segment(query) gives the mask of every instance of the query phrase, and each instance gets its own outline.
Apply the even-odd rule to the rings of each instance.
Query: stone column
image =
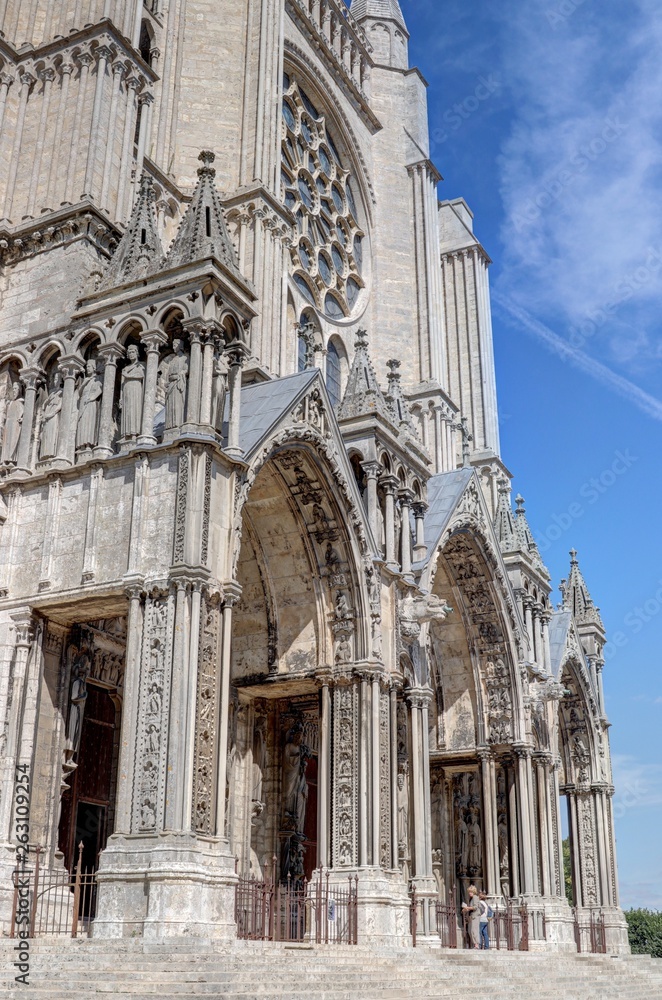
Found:
[[[55,71],[52,66],[48,66],[38,74],[43,84],[41,99],[42,107],[36,145],[34,152],[33,165],[29,188],[26,215],[34,218],[37,197],[46,130],[49,117],[49,108],[51,97],[52,84],[55,77]],[[43,202],[41,207],[45,207]]]
[[[512,896],[517,897],[520,893],[521,881],[520,874],[519,827],[518,806],[517,779],[514,761],[510,760],[506,764],[505,760],[508,800],[509,843],[510,875],[511,884],[510,889]]]
[[[566,794],[569,812],[569,833],[574,895],[574,902],[576,907],[582,907],[584,903],[584,888],[582,882],[580,855],[579,822],[577,797],[572,785],[572,790],[566,788]]]
[[[371,849],[373,866],[378,866],[380,862],[380,671],[374,671],[371,680],[371,738],[370,742],[371,752],[371,766],[372,842]]]
[[[361,868],[368,864],[368,799],[369,777],[369,759],[371,738],[369,705],[368,700],[368,681],[366,676],[363,672],[360,677],[360,728],[359,751],[358,802],[359,807],[358,812],[358,863]]]
[[[241,595],[241,588],[235,583],[225,588],[224,601],[222,611],[221,662],[221,676],[219,690],[219,702],[217,713],[219,731],[217,768],[216,817],[215,828],[216,836],[222,839],[226,839],[226,797],[229,708],[232,630],[232,608]]]
[[[15,79],[10,73],[3,71],[0,75],[0,134],[2,133],[2,129],[4,118],[7,97],[9,88]]]
[[[27,696],[29,658],[35,635],[34,628],[34,621],[31,609],[25,608],[11,614],[12,626],[15,636],[10,706],[7,719],[0,719],[0,723],[6,727],[6,740],[0,766],[3,780],[2,795],[0,799],[0,843],[15,843],[15,837],[12,825],[14,772],[16,764],[20,762],[31,764],[30,759],[21,761],[22,732],[28,724],[26,713],[34,714],[37,706],[29,704]],[[35,781],[35,775],[30,780]]]
[[[34,418],[36,390],[43,378],[43,374],[39,368],[24,368],[19,375],[25,387],[23,420],[22,421],[18,447],[16,470],[24,472],[30,472],[30,456]]]
[[[539,667],[544,668],[545,658],[545,654],[543,646],[542,633],[542,623],[541,619],[542,611],[542,605],[538,603],[534,605],[533,614],[533,622],[535,642],[535,660]]]
[[[202,339],[204,332],[203,322],[197,319],[188,322],[184,326],[189,336],[190,348],[190,363],[185,423],[196,425],[200,422],[202,375]]]
[[[525,623],[529,646],[530,657],[533,662],[535,659],[534,633],[533,626],[533,599],[526,595],[523,600]]]
[[[481,762],[481,770],[483,794],[484,847],[486,876],[486,892],[493,897],[500,895],[497,816],[495,766],[491,751],[484,749],[479,749],[478,755]]]
[[[426,722],[429,691],[417,688],[408,693],[407,698],[410,708],[412,752],[411,756],[414,829],[414,876],[421,878],[432,877],[431,850],[428,850],[430,821],[429,796],[429,753],[424,746],[429,736],[422,726]],[[425,788],[426,781],[428,785],[427,795]],[[423,711],[424,705],[426,709],[425,718]]]
[[[377,515],[378,504],[377,483],[381,470],[380,464],[375,461],[362,462],[362,468],[365,472],[367,484],[367,507],[368,521],[375,540],[379,547],[379,537]]]
[[[391,759],[390,763],[391,769],[391,866],[393,870],[397,870],[399,866],[398,837],[398,791],[397,782],[398,772],[397,749],[397,710],[398,688],[393,682],[390,689],[390,739]]]
[[[412,554],[410,516],[411,506],[413,499],[413,494],[408,490],[399,490],[399,497],[401,508],[401,571],[406,578],[411,578]]]
[[[445,440],[445,428],[442,422],[443,410],[442,406],[435,406],[434,409],[435,457],[436,461],[436,470],[437,474],[447,471],[447,466]]]
[[[84,370],[83,362],[79,358],[72,356],[64,356],[60,362],[59,367],[63,380],[63,389],[58,441],[57,462],[58,467],[73,465],[75,450],[76,416],[75,399],[76,379]]]
[[[549,839],[547,801],[548,768],[549,764],[548,756],[537,754],[535,758],[536,774],[538,827],[540,834],[540,864],[542,885],[540,889],[543,896],[553,896],[549,858]]]
[[[518,809],[517,824],[519,835],[519,843],[522,866],[523,883],[521,889],[523,894],[528,895],[535,893],[533,865],[533,844],[531,834],[530,796],[531,791],[529,782],[531,755],[531,748],[520,746],[514,747],[517,760],[517,803]]]
[[[204,335],[204,340],[202,364],[201,394],[200,403],[199,422],[206,427],[210,425],[212,419],[211,410],[214,368],[214,354],[216,334],[215,330],[207,328]]]
[[[320,688],[319,756],[318,779],[318,867],[323,868],[329,867],[330,859],[329,854],[330,792],[331,736],[330,729],[331,721],[330,672],[324,671],[317,677]]]
[[[105,80],[106,66],[111,53],[110,47],[103,45],[99,45],[94,54],[97,59],[97,76],[89,135],[89,140],[83,192],[81,198],[93,197],[96,193],[94,189],[94,172],[97,149],[99,142],[99,135],[102,103]]]
[[[146,350],[146,363],[141,432],[137,444],[151,446],[157,443],[153,432],[154,416],[155,410],[159,360],[159,354],[161,347],[167,343],[167,334],[161,330],[152,330],[141,334],[141,341],[144,345]]]
[[[98,430],[98,444],[94,453],[95,458],[105,459],[111,457],[113,453],[112,443],[114,434],[113,413],[117,372],[117,363],[124,354],[124,350],[117,342],[100,346],[98,352],[104,363],[103,383]]]
[[[385,492],[385,557],[387,565],[392,571],[398,571],[399,567],[395,557],[395,490],[398,484],[397,478],[391,476],[387,476],[382,478],[381,482]]]
[[[427,549],[425,541],[425,533],[424,520],[428,505],[421,501],[417,501],[413,506],[416,529],[416,538],[413,556],[415,562],[424,560],[427,553]]]
[[[604,906],[611,906],[611,884],[609,869],[609,853],[604,809],[605,787],[604,783],[596,783],[592,787],[596,817],[597,848],[596,852],[599,864],[600,904]]]
[[[230,404],[229,409],[228,437],[226,449],[226,453],[232,457],[239,458],[243,453],[239,443],[240,427],[241,381],[242,366],[248,350],[243,343],[236,343],[229,346],[226,350],[229,366],[229,376],[228,380]]]
[[[13,129],[14,139],[13,148],[8,160],[8,175],[2,218],[11,223],[11,218],[19,160],[19,154],[23,137],[23,132],[26,110],[30,91],[37,78],[26,70],[19,70],[18,74],[21,85],[16,123]]]
[[[141,581],[137,580],[126,590],[129,602],[123,697],[116,805],[115,832],[121,834],[131,833],[133,779],[135,768],[136,736],[135,721],[138,714],[138,705],[141,661],[141,643],[143,628],[143,598]]]
[[[605,662],[603,658],[599,657],[595,660],[597,680],[598,696],[600,715],[603,720],[606,716],[605,709],[605,703],[603,681],[603,670]]]

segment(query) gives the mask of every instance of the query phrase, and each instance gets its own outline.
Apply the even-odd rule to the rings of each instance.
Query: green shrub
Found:
[[[624,912],[628,925],[628,932],[631,949],[633,954],[646,954],[655,957],[662,957],[662,912],[645,909],[633,909]]]

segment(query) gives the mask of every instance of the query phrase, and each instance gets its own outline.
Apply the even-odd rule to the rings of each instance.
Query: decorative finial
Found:
[[[199,154],[198,159],[204,165],[199,168],[197,172],[199,176],[207,175],[211,177],[215,177],[216,170],[211,165],[215,159],[215,155],[213,151],[209,150],[202,150]]]
[[[578,561],[577,558],[577,550],[573,549],[569,552],[571,559],[571,565],[576,565]]]
[[[391,359],[387,361],[387,366],[389,369],[389,373],[387,376],[388,382],[396,382],[400,380],[401,376],[398,370],[401,366],[401,362],[396,359]]]
[[[357,330],[356,334],[355,349],[362,349],[367,348],[368,344],[368,337],[367,330],[362,328],[362,329]]]
[[[502,476],[498,481],[498,489],[500,494],[508,494],[510,491],[510,484],[507,478]]]
[[[524,508],[525,501],[519,492],[515,499],[516,499],[517,510],[516,513],[519,514],[525,514],[525,506]]]

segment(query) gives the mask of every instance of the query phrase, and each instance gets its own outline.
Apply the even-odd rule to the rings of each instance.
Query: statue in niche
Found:
[[[297,833],[303,833],[308,792],[308,786],[305,774],[307,763],[311,756],[311,751],[303,742],[304,729],[301,722],[296,722],[289,731],[283,753],[283,810],[287,827]]]
[[[172,341],[174,354],[163,363],[162,376],[165,383],[165,429],[177,428],[184,423],[188,369],[188,358],[184,351],[182,339],[177,338]]]
[[[88,649],[84,647],[78,654],[72,666],[72,678],[70,696],[70,707],[67,734],[67,749],[72,757],[79,750],[85,704],[87,697],[87,680],[90,674],[92,663]]]
[[[97,372],[96,361],[90,358],[86,363],[86,374],[81,384],[79,400],[79,412],[76,436],[76,449],[95,447],[97,441],[99,409],[102,392],[102,383]]]
[[[350,637],[346,633],[342,633],[338,636],[335,653],[335,664],[344,664],[352,661],[352,647]]]
[[[501,872],[508,871],[509,862],[508,851],[508,834],[507,823],[505,813],[500,813],[498,819],[498,826],[497,831],[500,862]]]
[[[469,829],[464,816],[464,812],[460,811],[458,819],[457,832],[457,842],[460,870],[460,874],[466,874],[469,863]]]
[[[24,401],[20,394],[21,388],[19,383],[15,382],[12,386],[10,396],[10,401],[7,408],[2,443],[2,449],[0,460],[3,465],[15,464],[17,460],[18,447],[24,410]]]
[[[228,378],[228,365],[223,353],[214,360],[211,414],[211,419],[212,425],[217,432],[221,433],[223,424]]]
[[[146,799],[141,806],[141,824],[144,829],[150,829],[156,826],[156,818],[155,811],[153,805],[149,799]]]
[[[406,857],[408,853],[409,827],[409,792],[406,772],[400,770],[397,777],[397,803],[398,843],[399,853],[401,857]]]
[[[52,387],[44,405],[42,416],[42,423],[39,456],[40,460],[50,459],[57,455],[60,419],[63,397],[60,372],[54,372],[52,383]]]
[[[469,871],[474,874],[480,871],[482,862],[482,835],[477,813],[472,810],[469,815],[469,822],[468,833],[469,841],[468,864]]]
[[[339,591],[337,594],[335,604],[335,612],[337,620],[346,620],[352,617],[352,613],[346,595]]]
[[[139,359],[138,347],[131,343],[127,349],[127,363],[122,371],[121,378],[120,403],[121,414],[120,429],[121,438],[136,438],[141,432],[143,397],[145,374],[145,365]]]

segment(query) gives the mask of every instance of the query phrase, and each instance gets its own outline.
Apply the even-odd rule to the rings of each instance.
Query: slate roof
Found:
[[[472,468],[466,467],[431,477],[428,483],[428,509],[426,513],[424,523],[427,552],[426,559],[416,565],[420,566],[426,561],[437,545],[448,523],[459,500],[467,486],[474,472]]]
[[[561,663],[569,629],[572,622],[572,613],[567,610],[562,610],[553,612],[549,627],[549,633],[551,668],[552,674],[556,680],[560,680]]]
[[[246,458],[253,452],[284,413],[293,409],[298,399],[310,386],[319,374],[318,370],[312,369],[304,372],[268,381],[251,384],[242,388],[240,406],[241,410],[240,425],[240,446]],[[227,436],[227,421],[229,417],[229,396],[225,408],[223,434]]]

